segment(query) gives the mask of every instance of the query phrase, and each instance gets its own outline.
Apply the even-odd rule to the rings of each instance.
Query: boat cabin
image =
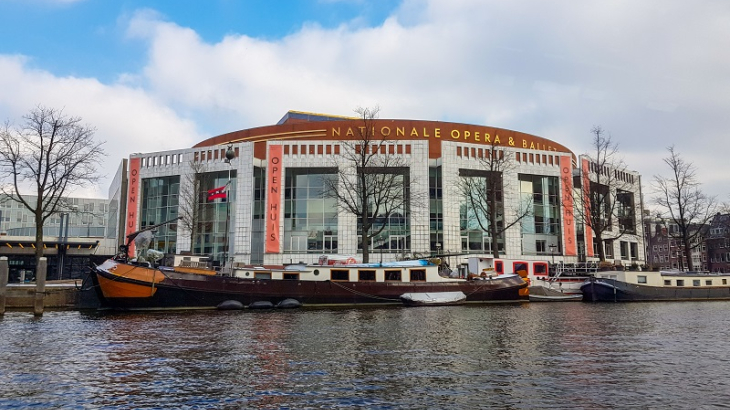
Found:
[[[727,287],[730,283],[730,274],[725,274],[705,272],[656,271],[604,271],[595,273],[596,278],[611,279],[622,282],[640,285],[659,287]]]

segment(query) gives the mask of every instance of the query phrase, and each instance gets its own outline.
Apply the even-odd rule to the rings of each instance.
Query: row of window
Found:
[[[613,173],[613,178],[632,184],[634,183],[634,175],[620,170],[612,170],[606,166],[600,166],[594,162],[589,162],[589,170],[594,173],[599,174],[606,176],[609,176],[610,173]]]
[[[141,157],[141,167],[148,168],[150,167],[174,165],[182,163],[183,154],[174,154],[160,155],[145,157]]]
[[[411,269],[404,276],[402,270],[385,270],[382,278],[378,278],[375,270],[358,270],[355,277],[351,276],[349,269],[331,269],[329,280],[343,282],[374,282],[378,280],[388,282],[403,282],[406,277],[411,282],[426,282],[426,271],[422,269]],[[284,280],[299,280],[301,275],[297,272],[286,272],[282,275]],[[257,272],[253,274],[255,279],[271,279],[271,272]],[[319,269],[315,269],[313,273],[316,277],[320,275]]]
[[[194,152],[194,162],[200,162],[221,160],[221,161],[226,159],[226,154],[227,148],[220,148],[218,149],[211,149],[200,151]],[[239,157],[239,147],[234,148],[235,157]],[[176,154],[179,155],[178,164],[182,162],[182,154]]]
[[[675,279],[675,286],[685,286],[685,279]],[[637,282],[645,284],[647,281],[646,276],[641,275],[637,277]],[[698,279],[692,279],[692,286],[702,286],[702,280]],[[713,286],[713,279],[707,279],[703,282],[705,286]],[[664,286],[672,286],[672,279],[664,279]],[[727,285],[727,279],[722,278],[722,285]]]

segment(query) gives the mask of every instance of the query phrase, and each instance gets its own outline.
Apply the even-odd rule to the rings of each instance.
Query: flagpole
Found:
[[[225,162],[229,165],[228,174],[228,181],[226,185],[226,228],[225,232],[224,255],[224,268],[226,268],[228,264],[229,243],[230,205],[231,195],[230,197],[231,174],[232,165],[231,161],[235,158],[235,152],[232,147],[232,145],[229,145],[226,151],[225,156],[226,157]]]

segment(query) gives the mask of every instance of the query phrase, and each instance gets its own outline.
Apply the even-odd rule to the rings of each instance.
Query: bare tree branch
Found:
[[[388,136],[376,135],[375,123],[380,111],[379,107],[372,108],[359,108],[355,110],[361,118],[361,126],[357,127],[354,138],[340,142],[343,149],[341,155],[334,159],[338,177],[325,180],[327,187],[324,196],[337,199],[339,211],[357,216],[360,229],[360,238],[363,250],[363,262],[369,262],[370,239],[376,237],[387,227],[389,219],[396,213],[402,213],[406,219],[410,213],[410,207],[420,205],[421,197],[411,192],[410,186],[416,182],[411,179],[410,168],[404,156],[391,153]]]
[[[583,188],[582,193],[574,198],[575,203],[574,214],[577,222],[584,224],[593,233],[598,252],[599,260],[606,261],[606,255],[604,242],[617,239],[628,233],[635,232],[635,204],[633,203],[632,182],[625,177],[628,168],[619,156],[618,146],[612,139],[600,126],[596,126],[590,131],[593,135],[592,142],[592,153],[588,155],[590,162],[587,170],[580,165],[580,180]],[[633,223],[620,223],[621,220],[633,220]]]
[[[204,162],[191,160],[189,166],[192,172],[184,175],[180,185],[179,202],[179,208],[178,213],[181,218],[178,223],[189,235],[191,251],[194,249],[194,241],[200,221],[201,211],[200,204],[203,200],[201,184],[201,176],[207,171],[207,167]]]
[[[505,194],[501,191],[510,188],[503,185],[503,174],[514,169],[516,165],[512,156],[506,155],[498,145],[493,143],[485,152],[484,156],[479,161],[481,170],[475,172],[471,170],[461,170],[463,174],[459,181],[459,189],[469,208],[473,210],[473,217],[481,229],[489,234],[492,240],[492,255],[496,258],[500,257],[498,242],[508,229],[517,224],[524,218],[531,214],[532,208],[529,204],[524,204],[518,209],[514,209],[512,213],[515,217],[510,220],[506,220],[502,200]]]
[[[0,133],[0,177],[3,182],[0,191],[22,205],[34,214],[36,230],[36,260],[43,256],[43,224],[54,213],[68,209],[63,199],[75,188],[97,183],[100,177],[97,173],[102,157],[106,155],[102,148],[104,143],[93,140],[95,131],[92,127],[82,124],[81,118],[67,116],[60,110],[39,106],[23,117],[26,121],[21,128],[13,128],[8,121]],[[30,190],[32,194],[25,194],[23,190]],[[34,195],[38,200],[30,200]]]
[[[684,160],[676,151],[674,145],[667,148],[670,156],[663,159],[672,172],[670,177],[654,176],[654,186],[657,191],[655,203],[666,210],[669,215],[669,220],[678,227],[678,231],[669,235],[681,243],[682,249],[688,265],[688,270],[694,270],[691,251],[701,245],[703,241],[699,240],[703,232],[702,226],[707,225],[717,212],[718,208],[716,197],[706,195],[701,191],[700,184],[695,174],[696,170],[693,164]]]

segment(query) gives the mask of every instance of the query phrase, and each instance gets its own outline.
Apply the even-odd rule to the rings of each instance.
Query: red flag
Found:
[[[227,196],[225,189],[226,189],[226,185],[209,190],[208,191],[208,201],[211,201],[216,199],[221,198],[225,199]]]

